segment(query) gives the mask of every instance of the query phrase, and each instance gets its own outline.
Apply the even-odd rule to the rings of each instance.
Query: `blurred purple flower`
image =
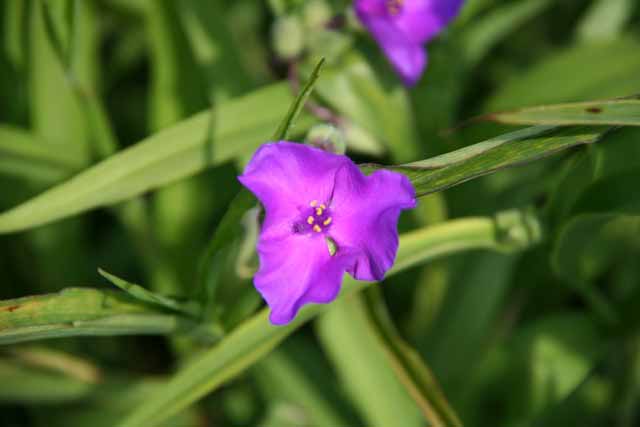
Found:
[[[349,158],[296,143],[282,141],[264,145],[256,152],[239,179],[241,183],[254,193],[263,204],[266,212],[257,247],[261,266],[254,279],[255,286],[271,308],[270,321],[274,324],[286,324],[292,320],[301,306],[308,303],[328,303],[337,297],[345,270],[358,280],[381,280],[394,262],[398,246],[397,223],[401,210],[416,207],[415,192],[409,180],[401,174],[384,170],[365,176]]]
[[[407,86],[412,86],[418,82],[427,64],[427,53],[423,45],[442,31],[450,21],[456,17],[462,5],[464,0],[355,0],[355,10],[358,17],[380,46],[395,69]]]

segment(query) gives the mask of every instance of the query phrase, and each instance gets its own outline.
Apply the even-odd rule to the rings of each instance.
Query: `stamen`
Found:
[[[322,231],[322,230],[320,226],[316,224],[315,226],[314,224],[313,231],[314,231],[318,233]]]
[[[312,225],[314,223],[314,219],[313,216],[309,216],[307,219],[307,223],[310,225]]]
[[[326,209],[326,205],[324,204],[320,204],[320,208],[324,209],[322,210]]]
[[[330,217],[326,219],[323,223],[324,226],[328,226],[332,221],[332,217]]]
[[[310,206],[312,207],[316,207],[318,203],[318,201],[316,200],[314,200],[310,202]]]
[[[321,216],[323,213],[323,208],[321,207],[316,208],[316,212],[315,210],[317,216]]]

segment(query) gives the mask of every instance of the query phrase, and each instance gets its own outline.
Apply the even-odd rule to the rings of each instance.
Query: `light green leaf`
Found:
[[[252,151],[268,139],[271,132],[285,114],[292,97],[287,84],[275,84],[243,97],[222,104],[215,111],[217,125],[213,139],[209,138],[211,112],[204,112],[156,134],[90,168],[73,178],[10,210],[0,214],[0,233],[14,232],[31,228],[99,207],[111,205],[134,197],[172,182],[195,174],[212,165],[217,165]],[[299,126],[300,130],[306,129],[310,122],[304,121]]]
[[[70,288],[54,294],[27,297],[10,300],[0,301],[0,344],[8,344],[39,339],[73,336],[137,334],[165,334],[185,330],[191,324],[177,316],[165,314],[120,293],[92,289]]]
[[[290,346],[292,339],[285,343],[254,366],[252,372],[262,391],[274,405],[284,402],[293,405],[301,410],[309,425],[322,426],[345,426],[350,425],[350,419],[343,416],[340,410],[343,396],[336,392],[335,384],[332,377],[326,375],[328,367],[324,362],[322,354],[309,346],[305,339],[296,346]]]
[[[483,119],[508,124],[535,125],[605,125],[640,126],[640,95],[625,99],[608,100],[541,106],[511,111],[489,114],[480,118]]]
[[[466,147],[434,158],[402,165],[385,167],[374,165],[365,165],[365,170],[384,168],[403,173],[410,178],[419,196],[443,190],[481,176],[487,175],[506,168],[515,166],[536,160],[579,145],[594,143],[603,136],[608,128],[596,127],[582,127],[560,128],[540,126],[521,130]]]
[[[82,164],[69,159],[64,151],[41,140],[28,131],[6,125],[0,125],[0,173],[20,177],[37,182],[52,183],[70,175],[82,168]]]
[[[519,28],[528,20],[540,13],[548,6],[553,3],[548,0],[522,0],[518,2],[511,2],[494,8],[491,12],[486,15],[469,22],[464,29],[461,38],[462,54],[465,60],[472,66],[478,63],[489,51],[494,46],[515,30]]]
[[[625,26],[632,17],[635,0],[595,0],[584,15],[577,29],[577,35],[581,40],[590,41],[606,41],[614,39],[622,33]]]
[[[418,351],[411,346],[401,337],[394,324],[383,297],[379,288],[374,288],[365,294],[370,318],[371,319],[370,328],[376,331],[388,360],[389,366],[395,373],[399,381],[408,392],[420,409],[425,419],[434,427],[461,427],[462,423],[450,405],[430,369]]]
[[[61,151],[72,161],[87,164],[90,158],[89,136],[83,119],[84,109],[73,92],[72,84],[79,84],[85,87],[93,87],[96,80],[97,70],[95,55],[97,51],[97,35],[92,2],[79,2],[74,6],[71,1],[47,2],[39,0],[30,8],[29,61],[30,112],[34,132],[43,137],[50,143],[56,143],[65,148]],[[79,14],[74,21],[77,26],[73,50],[70,45],[71,35],[69,17],[77,12]]]
[[[5,357],[0,360],[0,380],[5,386],[0,389],[0,401],[15,403],[64,403],[79,400],[92,392],[101,379],[102,373],[96,366],[87,361],[71,355],[44,347],[19,347],[10,349]]]
[[[551,262],[556,272],[571,283],[580,283],[592,280],[610,268],[615,263],[640,251],[637,238],[640,227],[640,196],[636,189],[636,184],[640,178],[640,171],[636,170],[614,175],[593,184],[582,194],[573,209],[573,216],[562,226],[555,244]]]
[[[131,283],[109,273],[102,269],[98,269],[99,274],[116,286],[126,292],[133,297],[141,301],[155,305],[190,316],[197,317],[199,313],[199,309],[191,304],[186,304],[165,296],[154,293],[146,289],[139,285]]]
[[[30,404],[58,404],[76,401],[86,396],[95,388],[94,384],[83,381],[54,372],[36,369],[26,366],[14,360],[0,359],[0,379],[4,385],[0,390],[0,402]]]
[[[418,407],[391,367],[377,329],[368,317],[367,311],[359,295],[351,295],[332,304],[330,310],[318,318],[316,323],[318,335],[323,348],[336,370],[338,375],[366,424],[372,427],[384,427],[392,425],[400,425],[410,427],[422,426],[424,422]]]
[[[316,89],[317,95],[341,116],[347,119],[347,138],[355,131],[358,138],[371,136],[388,149],[398,162],[419,158],[420,152],[417,141],[414,119],[409,99],[405,89],[398,83],[386,87],[361,55],[351,52],[337,64],[328,66],[322,77],[318,82]],[[351,123],[357,127],[350,130]]]
[[[286,140],[294,125],[295,121],[301,112],[306,102],[315,86],[325,61],[323,57],[317,64],[310,75],[309,79],[289,109],[285,117],[276,131],[272,139],[273,141]]]
[[[217,345],[178,372],[161,393],[153,394],[146,403],[138,408],[118,426],[122,427],[153,426],[175,413],[180,411],[236,376],[259,360],[299,327],[328,307],[324,305],[311,305],[302,309],[296,318],[286,326],[275,327],[268,322],[268,310],[264,310],[242,324]],[[401,236],[399,249],[395,265],[386,275],[389,276],[433,259],[469,249],[480,248],[499,250],[514,250],[514,245],[509,236],[527,233],[528,226],[519,220],[497,222],[491,218],[469,218],[452,221],[424,228]],[[345,278],[341,298],[361,290],[372,283]]]
[[[486,112],[499,111],[552,103],[574,102],[619,97],[640,92],[640,81],[636,78],[640,73],[640,55],[635,54],[640,50],[640,44],[636,38],[626,37],[609,42],[594,44],[588,43],[577,45],[558,52],[544,59],[523,73],[518,73],[498,90],[485,107]]]

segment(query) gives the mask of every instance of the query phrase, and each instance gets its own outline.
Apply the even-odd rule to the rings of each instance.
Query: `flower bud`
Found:
[[[332,10],[325,0],[310,0],[305,3],[303,12],[304,22],[306,27],[312,30],[316,30],[325,26],[332,18]]]
[[[302,25],[298,17],[291,15],[289,16],[284,16],[276,20],[272,29],[272,41],[274,50],[280,59],[290,60],[298,56],[304,48],[305,43],[304,38]]]
[[[306,140],[306,144],[316,148],[319,148],[325,151],[337,154],[346,154],[346,144],[344,136],[341,130],[332,125],[326,124],[320,124],[313,127],[312,128],[307,135]]]

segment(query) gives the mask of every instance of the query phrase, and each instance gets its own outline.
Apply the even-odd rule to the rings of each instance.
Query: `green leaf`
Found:
[[[220,318],[226,320],[225,325],[234,324],[234,309],[244,304],[247,289],[254,295],[253,289],[248,282],[248,277],[242,277],[238,274],[236,262],[240,251],[241,242],[247,237],[247,231],[244,226],[243,219],[248,211],[258,203],[255,198],[247,189],[242,189],[233,200],[219,224],[212,239],[209,244],[199,266],[198,279],[198,284],[201,294],[199,298],[203,302],[205,318]],[[248,304],[255,309],[256,304]],[[256,299],[254,303],[260,303]]]
[[[318,352],[305,339],[298,343],[294,339],[290,339],[254,366],[252,373],[259,385],[263,393],[274,406],[282,402],[289,403],[302,410],[310,425],[319,426],[340,426],[355,425],[350,418],[345,417],[340,410],[345,402],[343,395],[336,393],[337,389],[334,379],[326,374],[330,367],[325,361],[322,354]]]
[[[484,110],[489,112],[553,103],[574,102],[618,97],[640,92],[640,83],[636,77],[640,72],[640,55],[635,54],[640,48],[638,40],[632,37],[626,37],[609,42],[594,44],[586,43],[571,47],[551,55],[523,73],[517,73],[501,87],[489,101]]]
[[[364,165],[365,171],[384,168],[403,173],[410,178],[419,196],[433,193],[500,170],[533,161],[579,145],[594,143],[604,135],[608,128],[596,127],[582,127],[560,128],[540,126],[521,130],[497,137],[490,140],[472,145],[453,152],[425,160],[397,166]]]
[[[390,151],[396,161],[408,161],[419,157],[420,153],[417,142],[414,119],[409,99],[403,87],[398,83],[386,86],[380,80],[378,76],[362,56],[350,51],[339,63],[328,66],[322,77],[318,82],[316,89],[318,96],[340,115],[341,120],[346,118],[347,137],[355,136],[361,140],[373,137]]]
[[[358,295],[351,295],[332,304],[330,310],[318,318],[316,325],[319,338],[325,352],[332,362],[342,383],[362,416],[365,425],[376,427],[399,425],[410,427],[424,425],[420,411],[399,379],[392,368],[376,328],[368,317],[366,309]]]
[[[495,7],[489,14],[469,22],[464,28],[461,38],[462,54],[467,63],[472,66],[476,64],[498,43],[515,30],[520,28],[527,20],[531,19],[541,12],[552,3],[548,0],[522,0]]]
[[[592,318],[580,313],[567,313],[559,315],[545,317],[528,326],[505,345],[513,352],[505,388],[515,404],[512,412],[517,421],[524,421],[538,415],[562,401],[577,389],[588,377],[606,348],[606,343]]]
[[[252,365],[268,353],[290,334],[319,313],[327,309],[327,305],[313,305],[304,307],[295,319],[289,325],[277,327],[268,323],[268,310],[263,310],[242,324],[217,345],[203,354],[176,374],[163,391],[150,397],[148,401],[133,412],[118,426],[122,427],[153,426],[175,413],[180,411],[231,379]],[[389,276],[433,259],[469,249],[480,248],[499,250],[508,250],[514,248],[509,239],[504,237],[526,233],[527,226],[520,221],[498,223],[493,218],[471,218],[452,221],[424,228],[401,236],[399,249],[395,265],[386,275]],[[343,283],[342,298],[369,286],[371,282],[361,282],[348,278]]]
[[[450,405],[430,369],[420,354],[401,337],[394,324],[380,289],[375,287],[365,294],[372,324],[371,328],[376,329],[388,359],[390,367],[394,370],[398,379],[409,393],[423,413],[424,418],[428,420],[431,426],[462,426],[462,423]]]
[[[131,283],[109,273],[102,269],[98,269],[99,274],[109,281],[114,285],[140,301],[159,306],[167,309],[194,317],[198,317],[199,311],[197,308],[190,304],[186,304],[165,296],[154,293],[146,289],[139,285]]]
[[[5,386],[0,390],[0,402],[7,403],[38,404],[58,404],[76,401],[86,396],[95,388],[94,384],[66,376],[59,373],[41,370],[26,366],[13,360],[0,359],[0,379]]]
[[[186,0],[179,3],[180,21],[184,29],[192,51],[195,58],[207,83],[214,88],[209,88],[214,104],[223,99],[246,92],[254,86],[252,79],[243,65],[241,59],[242,49],[246,47],[243,40],[236,43],[231,30],[239,31],[230,19],[227,7],[223,1],[215,0],[204,2],[197,0]]]
[[[595,183],[583,193],[573,210],[574,215],[562,228],[555,243],[552,258],[554,270],[571,283],[579,284],[593,280],[606,271],[614,264],[626,258],[636,256],[640,250],[637,237],[640,229],[640,197],[636,189],[636,184],[640,178],[640,172],[637,170],[613,176]]]
[[[190,323],[177,316],[164,314],[130,298],[118,292],[101,291],[93,289],[69,288],[58,293],[0,301],[0,344],[8,344],[39,339],[73,336],[137,334],[165,334],[187,329]]]
[[[184,6],[182,2],[176,2],[165,0],[147,2],[145,21],[150,46],[152,82],[150,104],[150,129],[157,131],[175,123],[209,105],[209,94],[200,73],[196,72],[198,68],[187,39],[185,29],[181,24],[178,9]]]
[[[29,132],[21,129],[6,125],[0,125],[0,173],[20,177],[32,181],[52,183],[69,176],[80,169],[83,165],[68,158],[64,151],[41,140]]]
[[[304,107],[305,104],[310,95],[313,90],[325,62],[323,57],[317,64],[310,75],[309,79],[289,109],[285,117],[274,134],[272,139],[273,141],[286,140],[294,125],[295,121]]]
[[[590,41],[605,41],[612,40],[619,36],[624,30],[624,28],[633,15],[634,0],[595,0],[582,19],[577,29],[577,35],[581,40]]]
[[[87,88],[94,88],[98,70],[96,56],[98,39],[96,28],[94,6],[92,2],[50,1],[39,0],[30,8],[29,59],[30,114],[33,131],[51,144],[56,143],[65,148],[60,151],[72,161],[87,164],[90,159],[90,141],[84,118],[85,111],[74,92],[73,86],[78,85]]]
[[[5,385],[0,391],[0,401],[20,404],[49,403],[59,404],[76,401],[90,394],[101,380],[102,372],[94,365],[87,361],[62,352],[41,347],[18,347],[9,350],[7,356],[0,359],[0,379]]]
[[[291,95],[286,84],[276,84],[245,96],[222,104],[215,111],[217,124],[213,138],[209,138],[211,112],[204,112],[156,134],[86,170],[72,179],[53,188],[20,205],[0,214],[0,233],[15,232],[31,228],[99,207],[111,205],[129,199],[177,180],[193,175],[212,165],[217,165],[253,151],[258,146],[267,140],[272,129],[276,127],[291,101]],[[300,131],[310,124],[305,121]]]
[[[635,96],[627,99],[608,100],[541,106],[511,111],[489,114],[480,118],[501,123],[527,125],[605,125],[640,126],[640,96]]]

